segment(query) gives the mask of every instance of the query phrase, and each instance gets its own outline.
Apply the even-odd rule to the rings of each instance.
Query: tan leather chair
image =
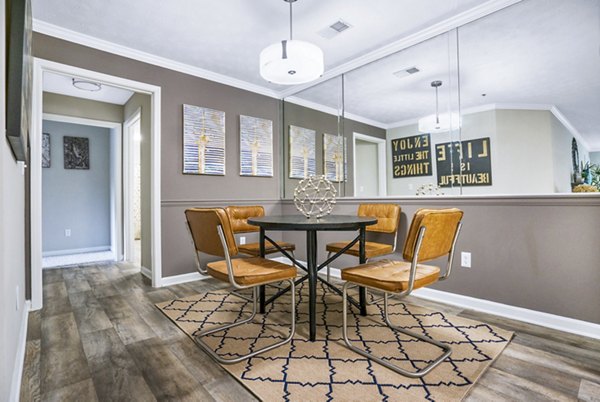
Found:
[[[259,227],[248,224],[247,219],[253,217],[260,217],[265,215],[264,208],[261,206],[228,206],[226,210],[231,222],[233,233],[237,234],[246,233],[259,232]],[[240,253],[256,257],[260,256],[260,243],[256,242],[237,246]],[[277,242],[278,245],[284,250],[288,252],[294,257],[295,244],[284,242]],[[265,242],[265,255],[267,255],[280,252],[277,248],[268,242]]]
[[[382,260],[342,270],[342,279],[346,281],[343,288],[343,337],[347,346],[354,351],[398,373],[413,378],[423,377],[451,354],[451,349],[448,345],[432,339],[426,336],[392,325],[388,313],[388,298],[390,294],[397,298],[409,295],[413,290],[448,278],[451,271],[456,241],[460,231],[463,212],[457,209],[448,209],[440,210],[422,209],[417,211],[412,221],[403,252],[403,258],[407,261]],[[347,321],[347,292],[349,287],[357,285],[384,292],[384,315],[385,323],[392,329],[434,345],[443,350],[442,354],[426,367],[416,371],[407,371],[392,364],[389,360],[385,360],[353,345],[348,338]],[[440,275],[440,267],[420,264],[447,255],[448,259],[444,274]]]
[[[219,257],[224,257],[224,260],[208,263],[205,272],[217,279],[228,282],[236,289],[253,289],[251,297],[232,292],[236,295],[252,302],[252,313],[250,317],[239,321],[203,331],[195,334],[198,344],[217,361],[224,364],[236,363],[290,342],[295,332],[295,287],[296,267],[258,257],[231,259],[239,253],[227,212],[222,208],[195,208],[184,211],[197,255],[200,252]],[[259,286],[287,280],[291,288],[291,331],[287,338],[279,342],[263,347],[243,356],[230,359],[225,359],[219,356],[201,339],[205,336],[250,322],[255,317],[257,310],[257,290]]]
[[[387,234],[393,237],[392,244],[367,241],[365,245],[365,253],[367,262],[372,258],[394,253],[396,249],[397,241],[397,234],[399,223],[401,208],[396,204],[360,204],[357,215],[363,217],[375,217],[379,220],[375,225],[367,226],[366,232]],[[351,241],[344,241],[342,242],[330,243],[326,245],[326,251],[328,251],[328,259],[333,254],[342,250]],[[360,257],[359,250],[359,243],[357,242],[349,249],[345,253],[356,257]],[[330,281],[330,267],[327,265],[327,281]]]

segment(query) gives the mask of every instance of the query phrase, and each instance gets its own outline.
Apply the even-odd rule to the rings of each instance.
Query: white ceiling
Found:
[[[154,55],[221,74],[270,89],[281,90],[287,88],[268,83],[260,77],[258,68],[259,54],[263,48],[288,37],[289,27],[289,5],[282,0],[179,0],[175,1],[153,0],[33,0],[33,15],[34,19]],[[488,0],[378,0],[368,2],[364,0],[300,0],[293,4],[294,38],[310,41],[324,50],[326,71],[375,49],[482,4]],[[354,27],[331,39],[325,39],[317,33],[338,19],[342,19]]]
[[[68,76],[49,72],[44,72],[43,83],[43,91],[92,100],[120,105],[124,105],[134,93],[134,92],[120,88],[109,86],[103,84],[100,90],[94,92],[79,89],[73,86],[73,78]]]
[[[457,29],[460,55],[460,103],[463,110],[490,104],[513,105],[517,107],[538,107],[555,106],[575,128],[592,148],[600,150],[600,0],[527,0]],[[429,82],[440,79],[444,82],[440,90],[440,109],[448,110],[449,98],[455,111],[458,105],[457,91],[449,92],[450,84],[455,85],[458,77],[456,63],[457,39],[454,30],[348,73],[345,78],[345,112],[379,122],[384,126],[394,126],[433,113],[435,109],[435,93]],[[295,95],[300,98],[337,109],[339,104],[340,79],[332,79]],[[392,74],[398,70],[416,65],[421,71],[413,75],[399,79]]]
[[[600,54],[600,0],[526,0],[460,28],[460,53],[461,109],[496,103],[555,105],[593,148],[600,148]],[[281,0],[181,0],[168,2],[159,0],[33,0],[33,18],[49,27],[54,26],[235,79],[253,86],[282,93],[290,88],[266,83],[258,73],[258,55],[265,46],[285,38],[288,33],[288,4]],[[476,8],[484,7],[499,0],[381,0],[368,2],[361,0],[299,0],[294,5],[294,37],[318,44],[325,52],[326,74],[368,53]],[[387,126],[401,121],[414,120],[434,110],[434,93],[429,84],[434,79],[445,81],[439,96],[443,108],[458,97],[448,93],[449,88],[456,85],[455,50],[457,37],[448,33],[346,74],[346,111]],[[297,94],[300,98],[338,109],[339,83],[329,81]],[[331,39],[325,39],[317,33],[338,19],[342,19],[354,27]],[[413,66],[420,68],[420,73],[401,79],[392,76],[393,71]]]

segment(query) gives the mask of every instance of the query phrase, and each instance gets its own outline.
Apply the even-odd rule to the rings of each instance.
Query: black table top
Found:
[[[320,218],[309,218],[299,215],[277,215],[248,218],[248,223],[265,229],[280,230],[354,230],[377,223],[377,218],[373,217],[361,217],[354,215],[330,215]]]

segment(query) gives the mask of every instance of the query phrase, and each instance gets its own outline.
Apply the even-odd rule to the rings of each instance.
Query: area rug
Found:
[[[291,343],[237,364],[222,366],[232,375],[260,399],[267,401],[283,400],[288,401],[365,401],[409,400],[450,401],[463,399],[475,382],[507,345],[513,333],[483,323],[434,311],[411,304],[391,299],[390,316],[393,323],[451,345],[453,351],[451,356],[429,374],[420,379],[411,379],[400,375],[347,349],[341,337],[342,311],[341,297],[326,290],[320,284],[317,302],[317,341],[308,342],[308,294],[306,285],[297,289],[297,332]],[[383,322],[383,308],[376,305],[369,305],[367,317],[360,316],[355,310],[349,315],[349,338],[353,343],[389,360],[398,366],[412,370],[422,367],[439,355],[441,349],[390,330]],[[251,312],[251,303],[225,291],[213,291],[157,304],[158,308],[180,328],[193,339],[198,331],[246,317]],[[285,338],[289,332],[290,294],[281,297],[273,304],[269,305],[266,315],[257,314],[253,322],[203,338],[221,357],[232,358]]]

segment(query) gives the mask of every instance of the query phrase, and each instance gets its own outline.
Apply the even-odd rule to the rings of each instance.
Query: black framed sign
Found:
[[[450,187],[454,185],[471,186],[492,186],[492,180],[490,137],[487,137],[457,142],[440,143],[435,146],[436,157],[437,177],[439,187]]]
[[[414,136],[400,138],[391,140],[392,152],[393,174],[393,178],[415,177],[422,176],[432,176],[431,149],[430,134],[423,134]]]

